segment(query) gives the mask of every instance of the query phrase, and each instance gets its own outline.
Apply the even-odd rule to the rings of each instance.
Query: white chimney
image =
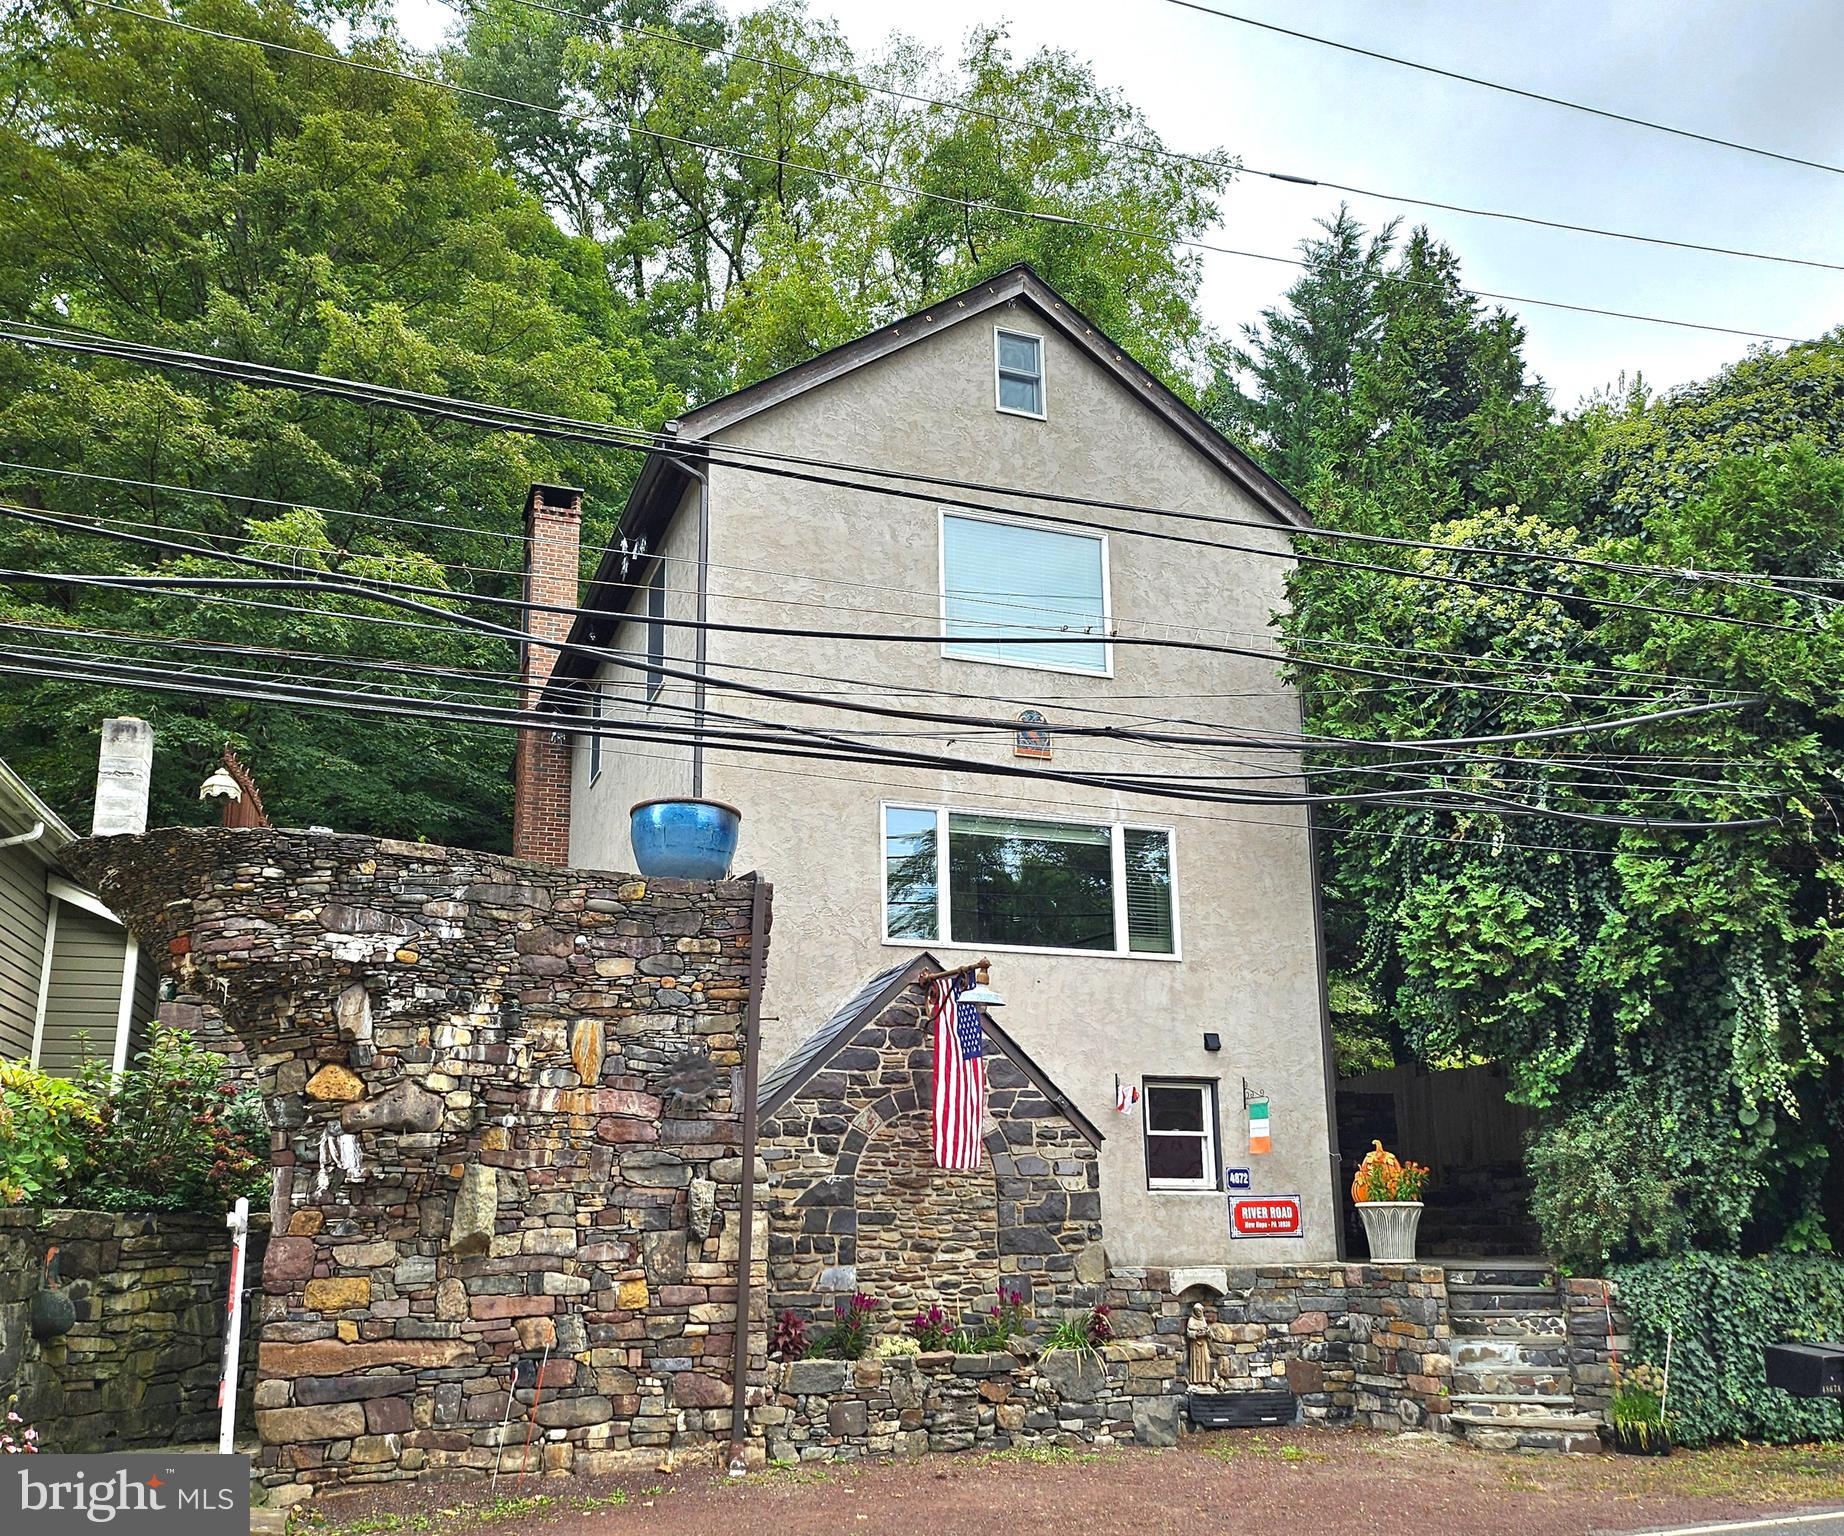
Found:
[[[116,717],[103,722],[92,836],[138,834],[146,831],[153,755],[153,731],[146,721],[132,717]]]

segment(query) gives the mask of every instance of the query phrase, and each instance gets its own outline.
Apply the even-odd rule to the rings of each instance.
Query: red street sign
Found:
[[[1302,1237],[1302,1212],[1298,1196],[1270,1196],[1231,1199],[1231,1231],[1234,1238]]]

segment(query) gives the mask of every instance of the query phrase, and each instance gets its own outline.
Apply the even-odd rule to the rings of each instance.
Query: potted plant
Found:
[[[1608,1408],[1608,1423],[1602,1428],[1602,1436],[1615,1451],[1636,1455],[1662,1456],[1671,1454],[1672,1442],[1665,1414],[1665,1376],[1656,1368],[1647,1364],[1624,1365],[1616,1360],[1612,1367],[1614,1393]]]
[[[1415,1259],[1416,1234],[1423,1208],[1422,1197],[1430,1170],[1413,1162],[1402,1163],[1377,1140],[1373,1140],[1372,1150],[1362,1159],[1350,1190],[1362,1216],[1372,1261],[1382,1263],[1408,1263]]]
[[[710,880],[724,879],[729,873],[739,839],[741,812],[724,802],[688,797],[670,797],[639,802],[630,809],[630,837],[639,873],[646,876]]]

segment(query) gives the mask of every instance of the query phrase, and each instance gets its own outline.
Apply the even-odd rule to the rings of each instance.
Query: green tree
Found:
[[[0,148],[0,291],[14,314],[149,342],[579,416],[649,424],[676,406],[607,291],[598,246],[561,233],[540,204],[493,165],[493,147],[442,89],[342,67],[328,36],[280,0],[190,0],[172,15],[306,51],[302,58],[49,0],[34,7],[35,42],[8,50]],[[0,353],[0,457],[21,464],[222,490],[220,499],[0,470],[10,497],[193,541],[261,539],[281,558],[333,571],[384,570],[438,586],[516,594],[518,510],[532,480],[583,483],[604,515],[618,505],[633,466],[613,455],[291,392],[12,348]],[[504,844],[511,742],[508,732],[461,738],[450,728],[77,688],[10,684],[0,711],[0,748],[57,803],[78,814],[93,780],[94,721],[110,708],[149,715],[166,745],[156,789],[162,818],[203,814],[190,797],[202,764],[228,739],[244,747],[278,817],[495,846]],[[402,631],[335,616],[330,600],[285,616],[221,603],[26,585],[0,598],[5,622],[37,628],[125,631],[131,639],[173,636],[506,670],[512,653],[461,633]],[[101,573],[171,565],[159,552],[14,526],[0,533],[6,564]],[[352,55],[396,69],[415,65],[386,35],[355,40]],[[266,500],[339,508],[323,519],[278,515]],[[431,531],[390,518],[453,524]]]

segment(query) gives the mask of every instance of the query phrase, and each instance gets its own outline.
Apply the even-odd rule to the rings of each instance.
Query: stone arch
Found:
[[[958,1325],[976,1320],[992,1303],[999,1277],[996,1188],[991,1168],[952,1172],[934,1166],[930,1113],[908,1109],[882,1124],[858,1156],[855,1177],[857,1210],[856,1272],[858,1286],[879,1298],[888,1317],[903,1323],[920,1307],[939,1302]]]

